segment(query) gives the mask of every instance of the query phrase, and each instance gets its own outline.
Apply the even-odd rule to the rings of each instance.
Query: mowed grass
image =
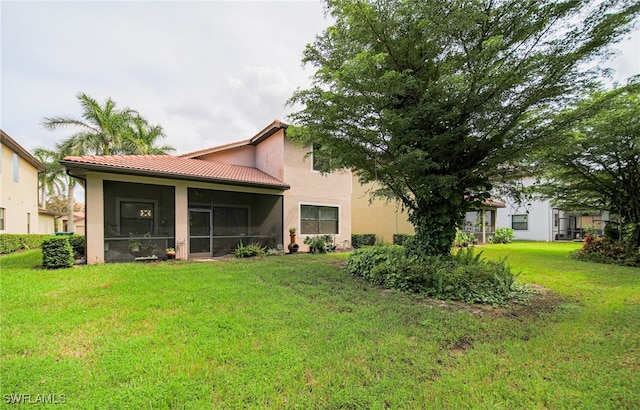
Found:
[[[68,408],[155,408],[489,408],[640,408],[640,269],[571,261],[566,255],[580,245],[517,242],[509,245],[482,246],[485,257],[506,259],[521,274],[519,281],[549,288],[528,307],[516,306],[503,309],[434,301],[399,292],[379,289],[345,273],[346,254],[283,256],[248,260],[102,265],[53,271],[39,270],[40,252],[32,251],[1,257],[1,390],[3,407],[10,395],[63,395]],[[61,408],[53,404],[39,407]]]

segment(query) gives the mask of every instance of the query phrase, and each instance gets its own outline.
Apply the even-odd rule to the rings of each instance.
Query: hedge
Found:
[[[0,254],[6,254],[23,249],[34,249],[41,248],[43,242],[46,238],[51,237],[51,235],[35,234],[0,234]]]
[[[376,235],[372,233],[368,234],[351,234],[351,242],[353,249],[357,249],[363,246],[370,246],[375,245],[376,241]]]

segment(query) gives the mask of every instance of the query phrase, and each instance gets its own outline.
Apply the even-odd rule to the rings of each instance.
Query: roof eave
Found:
[[[132,175],[175,179],[179,180],[196,181],[200,182],[217,183],[225,185],[242,186],[261,188],[287,190],[291,187],[287,184],[263,184],[255,182],[233,180],[229,179],[205,177],[201,176],[180,174],[136,169],[128,168],[124,168],[94,164],[81,164],[71,161],[62,160],[59,162],[70,171],[84,171],[84,173],[79,175],[74,175],[70,173],[71,176],[84,178],[86,171],[102,172],[121,175]]]

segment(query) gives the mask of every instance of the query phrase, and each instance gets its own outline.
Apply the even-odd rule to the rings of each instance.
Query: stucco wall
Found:
[[[515,239],[522,240],[549,241],[553,240],[553,234],[552,230],[553,222],[553,210],[549,200],[535,200],[524,206],[520,206],[514,202],[511,198],[504,198],[506,206],[505,208],[498,209],[497,216],[497,228],[507,227],[512,228],[512,215],[528,215],[528,229],[524,230],[514,230]],[[528,178],[522,181],[525,186],[529,186],[534,183],[534,179]]]
[[[244,146],[233,148],[223,151],[215,152],[197,157],[200,159],[205,160],[222,162],[232,164],[254,167],[256,167],[255,156],[255,146]]]
[[[5,208],[5,229],[1,232],[5,233],[24,234],[28,233],[28,219],[30,219],[30,233],[52,233],[51,230],[43,231],[39,222],[38,201],[38,173],[36,168],[18,155],[18,182],[14,181],[13,176],[13,161],[14,151],[3,144],[1,150],[1,162],[0,207]]]
[[[370,197],[369,192],[374,185],[372,184],[361,185],[358,181],[357,176],[353,174],[352,217],[352,229],[353,233],[363,234],[374,233],[377,241],[387,243],[392,243],[394,234],[413,234],[414,230],[413,225],[408,222],[406,213],[402,213],[400,204],[394,201],[387,201],[380,199],[375,199],[370,202]]]
[[[309,149],[299,147],[287,139],[284,139],[284,180],[292,188],[284,193],[284,227],[287,232],[285,236],[285,246],[289,245],[288,232],[289,227],[296,227],[298,234],[297,242],[300,247],[300,251],[308,251],[308,247],[301,242],[309,235],[301,234],[300,227],[300,205],[314,205],[339,207],[339,233],[335,236],[335,240],[339,245],[342,241],[351,239],[352,216],[351,197],[352,189],[351,174],[349,170],[336,171],[328,175],[324,175],[312,169],[312,157],[304,158]]]

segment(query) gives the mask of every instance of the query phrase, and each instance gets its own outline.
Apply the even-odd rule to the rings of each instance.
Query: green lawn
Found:
[[[488,258],[508,257],[508,263],[521,273],[519,280],[552,289],[530,306],[500,309],[434,301],[395,291],[381,290],[344,273],[345,254],[301,255],[243,260],[90,266],[54,271],[36,269],[40,256],[37,250],[1,257],[1,380],[2,406],[15,394],[23,400],[59,400],[71,408],[194,408],[505,408],[640,408],[640,269],[570,261],[566,254],[580,245],[518,242],[507,245],[489,245],[482,248]],[[38,407],[61,408],[53,404]]]

